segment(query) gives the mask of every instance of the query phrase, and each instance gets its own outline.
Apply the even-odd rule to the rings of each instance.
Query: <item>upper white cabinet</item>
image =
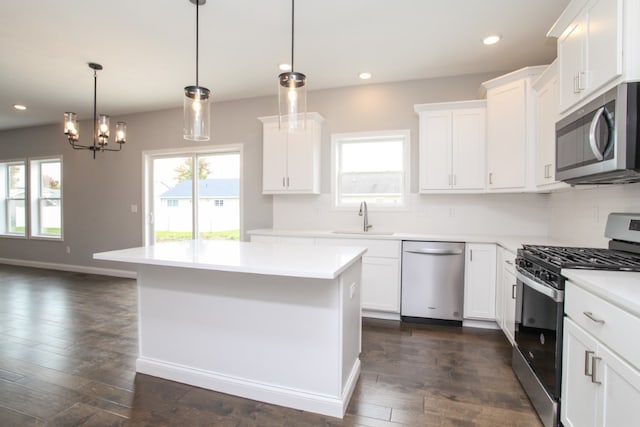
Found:
[[[566,184],[557,182],[555,178],[556,140],[555,125],[559,117],[558,110],[559,88],[557,72],[557,61],[554,61],[533,84],[536,98],[535,109],[535,139],[536,143],[535,182],[538,189],[551,189],[568,186]]]
[[[557,46],[558,54],[559,98],[560,113],[564,112],[577,105],[587,101],[603,91],[623,80],[636,80],[640,75],[640,56],[637,52],[637,44],[640,40],[640,32],[637,27],[637,18],[640,14],[640,3],[636,0],[572,0],[548,34],[558,38]]]
[[[483,320],[495,320],[496,296],[496,245],[492,244],[488,244],[466,243],[465,252],[466,259],[465,263],[464,298],[464,319]]]
[[[542,66],[524,68],[483,83],[487,91],[487,167],[488,189],[493,190],[526,190],[535,191],[535,180],[534,176],[535,162],[535,97],[531,83],[548,67]]]
[[[414,109],[419,115],[420,136],[419,155],[420,193],[459,191],[471,192],[485,190],[486,118],[486,100],[414,105]]]
[[[288,193],[301,194],[320,194],[320,165],[321,127],[324,119],[317,113],[307,113],[306,128],[292,131],[287,128],[285,122],[280,128],[277,116],[263,117],[259,118],[263,123],[263,194],[284,194]]]

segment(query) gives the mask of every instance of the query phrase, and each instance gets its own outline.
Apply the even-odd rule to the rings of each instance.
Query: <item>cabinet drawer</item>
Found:
[[[364,255],[364,257],[394,258],[399,259],[401,254],[401,241],[383,240],[360,239],[316,238],[316,245],[365,247],[369,250]]]
[[[604,344],[610,348],[636,368],[640,367],[640,341],[634,338],[640,328],[640,319],[629,313],[607,302],[570,282],[567,282],[565,292],[565,314]]]

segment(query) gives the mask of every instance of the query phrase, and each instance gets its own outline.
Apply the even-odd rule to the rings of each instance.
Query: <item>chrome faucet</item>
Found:
[[[368,210],[366,201],[362,201],[360,205],[360,207],[358,215],[363,217],[364,224],[363,225],[363,231],[366,232],[373,226],[368,223]]]

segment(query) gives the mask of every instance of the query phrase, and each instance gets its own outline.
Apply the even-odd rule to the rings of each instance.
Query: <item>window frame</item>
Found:
[[[28,159],[29,167],[29,230],[29,238],[35,240],[60,241],[64,241],[64,211],[63,194],[64,190],[63,175],[63,155],[56,155],[54,156],[34,157]],[[58,200],[60,208],[60,235],[49,235],[40,232],[42,221],[42,202],[47,200]],[[60,190],[59,197],[42,197],[42,165],[48,163],[60,163]]]
[[[146,246],[155,244],[154,237],[155,237],[151,231],[153,229],[154,213],[157,208],[154,204],[154,196],[148,191],[152,188],[153,176],[153,163],[154,159],[169,158],[179,156],[191,157],[196,158],[200,156],[223,154],[239,154],[239,160],[240,190],[239,201],[239,240],[242,241],[242,237],[244,233],[244,215],[243,211],[244,201],[244,144],[239,143],[235,144],[208,145],[188,148],[175,148],[155,150],[147,150],[142,152],[142,172],[143,176],[142,185],[143,203],[142,228],[143,232],[142,240],[142,244]],[[198,190],[197,180],[193,180],[192,198],[188,199],[190,204],[199,197]],[[198,218],[198,209],[193,209],[192,216],[193,214],[192,225],[197,224]],[[198,240],[199,233],[194,232],[193,238]]]
[[[395,130],[370,131],[360,132],[338,133],[331,134],[331,192],[333,209],[340,210],[350,211],[359,206],[360,201],[353,204],[347,203],[340,203],[339,185],[341,172],[340,169],[340,145],[345,142],[351,143],[359,141],[364,142],[370,142],[374,140],[396,139],[398,138],[402,140],[402,163],[403,167],[402,174],[402,192],[400,198],[400,203],[394,205],[390,204],[383,204],[367,202],[369,210],[376,211],[400,211],[408,209],[408,199],[410,192],[410,161],[411,139],[409,129]]]
[[[0,229],[0,238],[28,239],[29,235],[29,205],[28,201],[29,187],[29,177],[28,162],[26,158],[20,158],[18,159],[10,159],[0,160],[0,168],[4,176],[0,180],[4,181],[2,190],[0,188],[0,197],[4,206],[2,207],[4,216],[3,221],[4,223]],[[20,234],[10,232],[10,200],[22,200],[24,204],[24,232]],[[24,169],[24,191],[23,198],[19,198],[11,197],[9,170],[10,166],[22,165]]]

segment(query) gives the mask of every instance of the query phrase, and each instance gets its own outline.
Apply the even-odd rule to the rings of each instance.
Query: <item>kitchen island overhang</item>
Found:
[[[360,372],[361,325],[360,300],[361,258],[366,249],[351,247],[320,247],[299,245],[217,241],[174,242],[94,254],[95,259],[132,263],[137,266],[139,352],[135,367],[138,372],[238,396],[342,418],[354,389]]]

